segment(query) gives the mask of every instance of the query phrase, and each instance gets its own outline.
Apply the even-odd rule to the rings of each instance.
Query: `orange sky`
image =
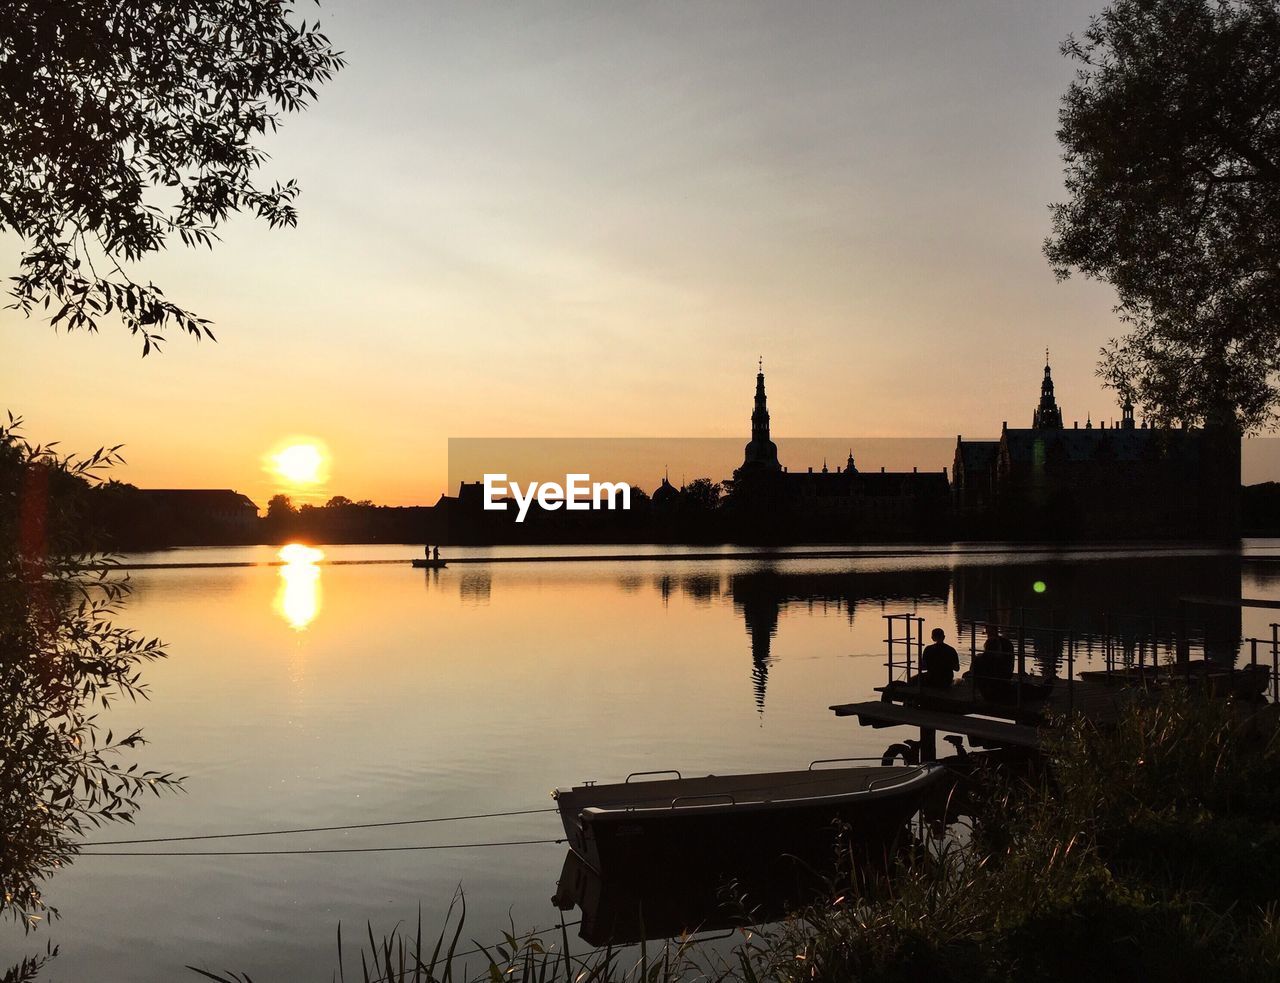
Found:
[[[1038,394],[1044,346],[1050,345],[1065,419],[1114,416],[1114,402],[1092,375],[1098,349],[1117,329],[1109,288],[1075,279],[1057,284],[1039,250],[1062,179],[1053,133],[1058,100],[1072,72],[1056,47],[1098,3],[1014,4],[993,1],[946,5],[714,3],[378,5],[326,2],[321,21],[351,62],[311,108],[268,140],[268,178],[299,178],[301,225],[285,232],[237,218],[212,251],[174,248],[134,272],[214,322],[218,344],[173,337],[162,355],[139,359],[140,347],[117,329],[71,337],[0,311],[0,406],[27,417],[29,437],[86,449],[123,441],[129,464],[120,476],[143,486],[236,487],[262,504],[280,484],[262,470],[262,458],[289,435],[314,435],[332,450],[330,480],[314,492],[396,504],[432,502],[446,487],[448,437],[695,436],[747,438],[757,355],[765,356],[775,437],[995,436],[1003,419],[1025,426]],[[0,266],[16,269],[16,242],[0,237]]]

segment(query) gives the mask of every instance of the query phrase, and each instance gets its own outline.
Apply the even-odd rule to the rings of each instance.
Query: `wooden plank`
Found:
[[[838,716],[857,716],[861,725],[876,727],[899,726],[912,726],[965,735],[985,743],[1034,748],[1039,746],[1039,733],[1035,727],[947,712],[926,710],[880,701],[835,705],[829,708]]]
[[[1193,594],[1178,599],[1185,604],[1202,604],[1212,608],[1280,608],[1280,600],[1268,600],[1261,598],[1211,598],[1197,594]]]

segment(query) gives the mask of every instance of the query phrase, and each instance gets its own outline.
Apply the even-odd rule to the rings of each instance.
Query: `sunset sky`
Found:
[[[1057,284],[1039,249],[1063,178],[1054,133],[1058,101],[1073,71],[1056,48],[1103,0],[862,3],[424,3],[326,0],[320,20],[350,62],[313,105],[263,144],[274,158],[263,178],[296,177],[302,185],[299,228],[278,232],[246,219],[229,223],[213,252],[175,247],[134,271],[215,323],[216,345],[173,336],[162,354],[145,358],[123,329],[68,336],[7,310],[0,313],[2,407],[26,417],[29,437],[83,449],[123,442],[128,463],[120,477],[146,487],[236,487],[262,504],[277,487],[262,460],[294,435],[321,439],[333,456],[322,492],[395,504],[432,503],[446,485],[448,437],[747,436],[757,356],[764,355],[775,436],[995,436],[1002,420],[1028,425],[1048,344],[1066,420],[1116,416],[1114,401],[1093,376],[1097,350],[1117,329],[1109,288],[1077,279]],[[0,240],[4,266],[15,272],[16,242]]]

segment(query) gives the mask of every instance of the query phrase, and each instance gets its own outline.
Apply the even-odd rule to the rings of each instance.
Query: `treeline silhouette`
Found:
[[[517,523],[514,503],[505,511],[485,511],[475,496],[444,497],[434,506],[386,506],[336,495],[322,505],[296,504],[286,495],[275,495],[262,516],[249,515],[236,521],[176,505],[125,482],[109,481],[68,490],[78,501],[97,548],[140,551],[179,546],[277,544],[298,540],[328,543],[430,543],[444,545],[511,545],[619,543],[724,543],[774,544],[811,542],[942,541],[973,538],[972,531],[947,508],[911,511],[893,520],[860,521],[857,517],[807,514],[802,503],[772,502],[766,506],[736,503],[729,486],[702,477],[677,490],[669,485],[653,496],[633,487],[630,509],[567,511],[530,508],[524,522]],[[1267,482],[1242,488],[1243,531],[1247,535],[1280,535],[1280,482]],[[983,528],[981,538],[1020,538],[1016,528]],[[1071,539],[1067,530],[1059,538]]]

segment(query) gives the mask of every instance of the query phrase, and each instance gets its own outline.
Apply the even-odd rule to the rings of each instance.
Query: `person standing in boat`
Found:
[[[921,681],[923,686],[933,689],[950,689],[954,675],[960,668],[958,652],[945,641],[945,631],[936,627],[931,633],[932,643],[924,649],[921,655]]]
[[[434,547],[432,559],[436,562],[439,562],[440,558],[439,546]]]
[[[430,560],[431,558],[432,550],[431,546],[428,544],[424,546],[425,559]]]

